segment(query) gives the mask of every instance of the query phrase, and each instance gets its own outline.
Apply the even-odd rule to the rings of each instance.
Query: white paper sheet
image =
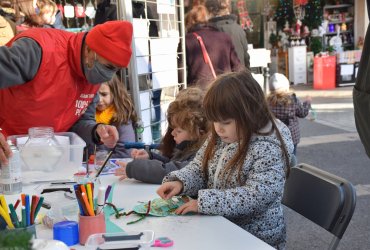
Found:
[[[135,38],[148,38],[149,36],[149,21],[146,19],[133,18],[133,34]]]
[[[157,13],[160,14],[174,14],[176,13],[175,2],[174,0],[157,0]]]
[[[178,84],[178,79],[177,70],[170,70],[172,71],[157,72],[153,73],[153,89],[164,88],[164,87],[175,86]]]
[[[169,38],[150,39],[150,47],[151,55],[172,54],[177,54],[177,49],[179,41],[179,38],[177,37],[167,37]]]
[[[348,75],[352,75],[354,72],[354,64],[346,64],[344,65],[340,65],[341,69],[340,67],[341,70],[340,71],[341,76]]]
[[[137,57],[140,56],[149,56],[149,39],[145,38],[135,38],[135,53]]]
[[[136,57],[137,68],[138,74],[142,74],[149,73],[149,56],[145,56],[143,57]]]
[[[141,110],[146,110],[150,108],[150,104],[151,100],[149,92],[141,92],[140,95],[140,100]]]
[[[152,71],[155,72],[170,70],[176,70],[177,68],[177,54],[168,55],[153,55],[151,58],[152,67]]]

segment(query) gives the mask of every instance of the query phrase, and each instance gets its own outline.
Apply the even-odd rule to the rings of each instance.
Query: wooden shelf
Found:
[[[342,8],[346,8],[354,6],[351,4],[340,4],[338,5],[326,5],[325,4],[324,9],[331,9]]]

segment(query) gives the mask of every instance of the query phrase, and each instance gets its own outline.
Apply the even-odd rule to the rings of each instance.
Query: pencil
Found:
[[[105,167],[111,156],[113,152],[113,150],[109,152],[102,166],[99,170],[95,177],[99,177],[99,176]]]

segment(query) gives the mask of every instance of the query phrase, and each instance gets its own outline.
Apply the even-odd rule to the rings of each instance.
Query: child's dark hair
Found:
[[[192,143],[192,147],[200,147],[204,140],[205,135],[208,133],[210,127],[208,122],[205,116],[204,111],[203,105],[204,91],[196,87],[193,87],[181,90],[174,101],[170,103],[167,111],[167,115],[168,127],[166,133],[161,141],[161,145],[160,149],[162,154],[168,157],[172,157],[173,151],[175,146],[175,142],[171,133],[175,127],[179,127],[189,132],[189,133],[196,143]]]
[[[238,138],[243,138],[238,141],[239,145],[237,153],[230,161],[227,165],[223,173],[229,177],[233,171],[238,171],[238,181],[241,182],[241,172],[244,161],[248,151],[251,138],[253,134],[268,135],[275,131],[281,143],[286,163],[287,175],[289,170],[289,159],[285,144],[279,131],[275,123],[273,114],[271,113],[263,92],[260,86],[255,80],[249,71],[245,70],[238,72],[228,73],[220,76],[213,82],[204,99],[204,103],[205,115],[210,122],[223,121],[230,119],[235,119]],[[208,175],[208,163],[214,154],[216,144],[218,136],[212,125],[210,140],[205,152],[202,165],[205,175],[206,179]],[[272,126],[271,130],[265,133],[259,131],[271,122]]]
[[[113,99],[113,104],[116,110],[116,112],[112,120],[115,123],[119,125],[128,124],[130,120],[134,126],[136,124],[138,119],[137,116],[134,105],[129,94],[125,87],[124,82],[123,84],[115,74],[109,82],[105,82],[108,86],[111,92]]]

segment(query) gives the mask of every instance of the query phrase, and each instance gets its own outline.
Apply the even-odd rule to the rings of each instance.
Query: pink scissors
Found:
[[[152,247],[168,247],[173,246],[174,243],[173,240],[172,240],[167,237],[160,237],[156,239],[155,238],[154,245],[153,243]]]

